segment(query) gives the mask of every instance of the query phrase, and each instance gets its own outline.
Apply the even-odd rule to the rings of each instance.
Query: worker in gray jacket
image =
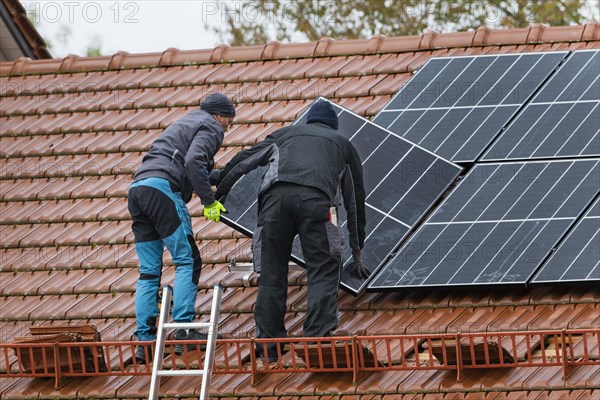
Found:
[[[211,177],[218,184],[216,198],[224,198],[240,177],[261,165],[268,165],[260,191],[257,227],[253,236],[253,261],[256,270],[260,272],[259,290],[255,308],[256,336],[260,338],[274,338],[287,336],[284,318],[286,309],[288,264],[295,235],[299,235],[308,276],[308,314],[304,324],[304,335],[313,337],[328,336],[337,326],[337,297],[341,266],[342,250],[341,238],[336,216],[341,192],[347,212],[347,224],[357,277],[364,278],[370,274],[362,265],[361,252],[365,238],[365,194],[361,161],[355,149],[348,139],[338,133],[338,118],[331,104],[322,100],[315,103],[307,113],[307,123],[281,128],[251,148],[239,153],[220,171],[214,171]],[[279,357],[276,344],[268,344],[266,356],[262,345],[257,346],[257,351],[261,357],[274,361]]]
[[[204,208],[204,217],[217,222],[225,208],[214,196],[208,178],[214,164],[213,158],[222,144],[224,136],[235,115],[234,104],[225,96],[217,92],[208,96],[202,101],[200,109],[193,110],[167,127],[153,143],[149,151],[143,158],[142,165],[134,176],[134,181],[129,190],[128,199],[128,208],[132,218],[136,252],[139,259],[139,277],[136,287],[136,319],[137,327],[134,333],[140,341],[151,341],[156,339],[156,319],[158,315],[158,293],[162,269],[162,258],[164,247],[168,249],[176,266],[173,299],[173,319],[177,322],[191,322],[195,317],[195,303],[201,267],[201,257],[193,235],[190,216],[186,204],[192,199],[192,190],[199,196]],[[206,339],[206,334],[195,330],[178,329],[174,339],[187,340]],[[135,356],[141,362],[151,359],[152,355],[148,346],[137,346]],[[175,345],[175,353],[183,353],[183,345]]]

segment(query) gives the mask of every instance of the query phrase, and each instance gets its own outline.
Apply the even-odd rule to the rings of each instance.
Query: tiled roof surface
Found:
[[[134,328],[134,286],[138,275],[126,199],[128,186],[141,158],[161,129],[198,104],[199,97],[214,90],[228,93],[238,102],[238,117],[216,158],[221,166],[238,151],[292,120],[315,98],[323,95],[363,116],[373,117],[410,78],[410,74],[431,57],[600,48],[600,24],[594,23],[583,26],[500,30],[479,29],[472,32],[347,41],[322,40],[308,44],[288,45],[274,43],[258,46],[191,51],[167,50],[163,53],[134,55],[121,53],[106,57],[30,61],[25,59],[0,64],[0,212],[0,255],[2,262],[0,277],[1,341],[6,342],[27,332],[27,326],[90,322],[98,327],[104,340],[129,340]],[[353,334],[385,334],[527,330],[599,327],[600,290],[594,287],[496,290],[445,290],[363,294],[358,299],[339,291],[340,328]],[[587,399],[598,395],[600,371],[594,366],[581,366],[563,381],[561,367],[469,371],[461,383],[451,371],[415,371],[372,373],[353,386],[351,374],[274,374],[253,388],[247,375],[217,375],[213,380],[213,394],[238,400],[269,399],[287,400],[422,399],[449,399]],[[220,282],[225,287],[222,309],[222,333],[233,338],[253,336],[252,312],[257,288],[255,276],[250,287],[244,287],[240,275],[228,273],[227,264],[232,257],[250,262],[250,241],[225,225],[205,222],[197,198],[189,204],[204,263],[197,306],[203,316],[209,311],[212,285]],[[0,379],[0,398],[142,397],[147,396],[149,377],[76,378],[57,390],[50,381],[29,379]],[[306,274],[297,271],[290,273],[287,322],[291,335],[299,335],[306,310]],[[162,391],[173,396],[198,396],[198,378],[163,378]],[[173,283],[174,266],[167,260],[162,284]]]

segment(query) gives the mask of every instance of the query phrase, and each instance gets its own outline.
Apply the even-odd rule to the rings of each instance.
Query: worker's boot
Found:
[[[174,337],[175,340],[207,340],[207,334],[193,329],[178,329],[175,334]],[[184,344],[174,344],[174,352],[179,355],[184,353]],[[198,344],[185,344],[187,351],[193,351],[197,349]],[[200,350],[205,351],[206,349],[206,344],[199,345]]]
[[[149,345],[138,345],[135,350],[135,354],[134,355],[136,359],[136,362],[140,364],[145,364],[147,360],[149,363],[152,362],[153,355],[152,351],[152,347]]]

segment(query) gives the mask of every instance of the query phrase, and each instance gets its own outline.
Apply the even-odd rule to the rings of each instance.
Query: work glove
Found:
[[[354,270],[355,270],[356,275],[361,279],[367,279],[370,275],[371,274],[369,270],[363,265],[361,253],[360,251],[353,251]]]
[[[216,199],[213,203],[204,207],[204,217],[215,222],[219,222],[220,218],[221,212],[226,212],[226,210],[224,206],[217,200]]]

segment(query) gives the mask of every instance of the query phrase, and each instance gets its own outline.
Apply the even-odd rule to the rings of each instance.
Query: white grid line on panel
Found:
[[[446,138],[433,152],[437,152],[439,149],[446,141],[466,119],[473,111],[473,107],[471,107],[468,112],[463,118],[446,137]],[[446,112],[432,128],[424,135],[419,144],[426,140],[433,131],[449,113],[451,110],[447,110]],[[493,66],[497,59],[496,59],[481,73],[477,79],[474,79],[469,88],[470,89],[475,83],[479,79]],[[511,65],[501,76],[498,80],[499,81],[503,78],[512,67],[520,60],[521,56],[517,56]],[[479,105],[483,100],[490,92],[493,87],[493,85],[476,104],[475,106]],[[457,104],[465,96],[468,91],[468,88],[463,95],[454,103]],[[465,141],[466,144],[469,140]],[[490,116],[494,113],[492,112]],[[463,148],[461,147],[459,151]]]
[[[379,209],[371,205],[372,204],[365,203],[365,205],[382,215],[406,227],[410,229],[412,227],[404,222],[398,219]],[[377,227],[379,226],[378,224]]]
[[[531,181],[527,187],[520,195],[504,214],[500,220],[504,219],[529,190],[540,178],[544,173],[550,164],[548,162],[537,175],[535,179]],[[473,250],[472,254],[474,254],[483,244],[499,225],[497,222],[495,225],[481,241],[479,245]],[[504,248],[521,228],[525,222],[521,222],[517,229],[515,229],[512,235],[507,239],[502,247],[498,252],[499,255]],[[448,280],[449,283],[462,269],[469,259],[468,257]],[[478,280],[481,275],[487,270],[487,268],[495,258],[495,256],[481,271],[477,277],[475,277],[474,282]],[[503,188],[488,206],[489,208],[494,202],[504,191],[510,184],[509,180],[509,184]],[[552,188],[546,192],[546,193],[538,205],[545,199],[552,189]],[[537,207],[537,205],[529,214],[527,217],[531,216]],[[459,241],[470,231],[470,227],[461,238]],[[571,168],[573,164],[562,174],[564,175]],[[485,209],[477,219],[485,213]],[[553,187],[559,182],[557,180]],[[523,164],[524,167],[527,164]],[[439,262],[436,268],[439,266]]]
[[[564,277],[570,270],[578,259],[583,255],[587,248],[591,245],[597,246],[598,238],[600,232],[597,231],[594,235],[592,235],[588,241],[579,253],[571,262],[560,277],[559,280],[562,280]],[[591,244],[593,240],[595,240],[595,244]],[[549,260],[548,265],[551,261],[553,260]],[[571,236],[570,234],[570,237],[566,239],[568,240]],[[560,251],[560,249],[556,252]]]
[[[520,219],[514,219],[492,220],[460,221],[448,222],[427,222],[426,225],[448,225],[450,224],[455,225],[468,224],[470,225],[475,224],[498,223],[528,222],[532,222],[554,220],[572,220],[572,217],[560,217],[558,218],[536,218],[526,219],[528,218]],[[600,218],[599,216],[594,218]]]
[[[560,147],[554,154],[555,158],[568,142],[573,138],[575,134],[579,129],[588,119],[594,112],[600,104],[598,101],[596,105],[592,109],[573,131]],[[534,155],[545,142],[547,141],[558,126],[568,115],[575,106],[575,104],[570,107],[570,109],[553,128],[551,131],[539,145],[535,149],[531,154]],[[586,145],[578,155],[580,155],[585,149],[589,143],[589,141]]]
[[[521,143],[529,134],[532,130],[546,114],[549,111],[550,107],[547,107],[544,111],[525,133],[521,137],[519,141],[513,147],[509,152],[506,158],[511,158],[511,156]],[[556,71],[552,78],[542,87],[540,91],[532,100],[522,111],[520,115],[524,115],[527,109],[536,105],[535,100],[553,80],[563,67],[568,64],[568,60],[558,71]],[[576,75],[566,84],[564,86],[560,93],[556,97],[557,99],[566,91],[569,86],[582,72],[585,67],[593,58],[590,58],[586,63],[582,69],[578,71]],[[514,121],[507,127],[506,132],[510,132],[511,127],[520,119],[518,118]],[[483,159],[485,160],[489,160],[484,154]],[[493,146],[488,152],[488,153],[493,150]],[[582,94],[579,99],[584,96]]]
[[[331,103],[335,107],[339,108],[348,113],[360,119],[365,121],[365,125],[370,125],[374,127],[383,131],[387,134],[386,138],[381,142],[383,143],[389,136],[393,136],[407,143],[412,147],[417,148],[455,167],[460,168],[455,164],[449,160],[446,159],[419,145],[414,143],[403,137],[391,131],[385,127],[379,125],[361,116],[350,110],[336,104],[323,97],[318,97]],[[372,152],[374,153],[379,147],[379,146]],[[371,153],[369,157],[373,154]],[[365,127],[363,126],[361,129]]]
[[[544,111],[539,117],[536,121],[527,131],[521,138],[519,141],[508,154],[509,158],[516,151],[518,147],[521,143],[538,124],[540,121],[552,107],[547,107]],[[547,139],[549,139],[552,134],[558,126],[569,114],[573,109],[577,103],[572,103],[568,111],[564,114],[560,120],[545,137],[545,138],[531,154],[535,154],[535,153],[543,143],[545,143]],[[579,101],[583,95],[582,94],[577,101]],[[600,77],[598,77],[594,80],[596,80]],[[567,88],[565,87],[563,91]]]
[[[447,225],[431,242],[428,246],[423,252],[425,255],[429,249],[434,243],[445,231],[447,227]],[[495,172],[499,170],[499,166],[497,166],[493,173],[491,173],[489,177],[484,182],[476,191],[471,198],[475,196],[485,186],[485,182],[491,178],[495,173]],[[398,282],[402,280],[404,277],[420,259],[420,257],[413,262],[404,274],[400,278]],[[463,205],[454,218],[449,222],[452,222],[468,204],[468,201],[463,204]]]
[[[594,169],[598,167],[598,163],[597,161],[593,169],[592,167],[583,179],[582,179],[569,196],[567,196],[554,213],[551,218],[554,218],[556,215],[562,208],[567,201],[571,199],[571,197],[575,194],[577,190],[585,180],[594,170]],[[522,253],[520,257],[514,261],[510,268],[507,271],[502,278],[503,280],[506,276],[514,267],[527,251],[531,245],[531,243]],[[531,242],[532,244],[543,231],[550,221],[546,221],[543,226],[538,233]],[[553,186],[546,194],[544,197],[545,198],[548,193],[553,189],[560,180],[562,180],[562,175]],[[570,169],[576,163],[574,162],[569,168]],[[573,218],[574,221],[577,218]],[[537,204],[539,205],[541,202]]]
[[[562,251],[563,247],[568,241],[572,240],[573,236],[577,231],[580,227],[584,220],[600,219],[600,215],[598,216],[594,216],[590,215],[590,214],[599,201],[598,199],[592,206],[591,208],[577,224],[574,228],[564,240],[562,244],[558,248],[556,251],[537,273],[536,276],[541,274],[546,268],[548,266],[552,263],[554,258]],[[562,282],[571,281],[569,280],[563,280],[563,278],[567,272],[571,269],[577,259],[581,256],[591,242],[599,234],[596,232],[576,257],[572,261],[558,280],[554,279],[546,280],[538,280],[534,277],[533,282],[537,283],[544,282],[554,282],[558,281]],[[600,262],[600,258],[598,262],[586,277],[587,280]]]

